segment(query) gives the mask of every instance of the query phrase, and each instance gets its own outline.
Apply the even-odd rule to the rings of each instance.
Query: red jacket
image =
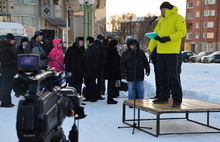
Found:
[[[64,71],[64,55],[62,49],[64,47],[58,47],[60,42],[62,42],[62,40],[58,38],[54,38],[56,39],[53,39],[52,44],[53,42],[53,46],[54,48],[50,51],[49,56],[50,57],[53,59],[55,59],[59,61],[62,65],[62,67],[58,62],[54,61],[53,60],[48,62],[48,65],[56,69],[54,70],[57,71]]]

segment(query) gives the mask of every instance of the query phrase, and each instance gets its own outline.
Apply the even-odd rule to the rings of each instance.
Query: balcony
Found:
[[[55,25],[60,26],[65,26],[66,24],[66,12],[65,7],[61,5],[62,6],[58,5],[42,5],[41,8],[41,17],[46,19]]]

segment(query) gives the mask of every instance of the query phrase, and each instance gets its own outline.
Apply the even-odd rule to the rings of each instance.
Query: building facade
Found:
[[[64,46],[68,47],[73,43],[76,36],[84,36],[84,24],[85,26],[84,17],[84,9],[80,9],[80,7],[77,0],[0,0],[0,22],[12,22],[19,23],[23,25],[29,38],[31,38],[36,30],[43,30],[46,34],[45,38],[51,39],[56,38],[61,38],[64,42]],[[96,13],[96,9],[101,9],[105,8],[106,0],[95,0],[95,4],[93,6],[89,11],[89,22],[86,24],[89,24],[89,35],[94,36],[94,22]]]
[[[186,11],[186,12],[187,34],[185,40],[185,51],[194,51],[200,53],[198,52],[205,51],[216,51],[220,50],[220,0],[187,0]]]

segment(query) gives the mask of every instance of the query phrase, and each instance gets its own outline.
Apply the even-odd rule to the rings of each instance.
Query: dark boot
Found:
[[[117,104],[119,102],[117,101],[116,101],[113,99],[110,100],[109,101],[108,99],[107,104]]]

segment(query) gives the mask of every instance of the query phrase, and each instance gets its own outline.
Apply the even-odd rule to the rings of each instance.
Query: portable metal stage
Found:
[[[195,99],[183,98],[183,101],[181,105],[181,108],[173,108],[172,106],[173,100],[171,99],[170,98],[167,104],[153,104],[152,101],[154,99],[139,99],[135,100],[135,110],[136,108],[138,112],[137,115],[137,119],[135,118],[135,120],[137,124],[136,129],[138,129],[149,134],[154,136],[157,137],[160,135],[181,134],[194,134],[215,133],[220,133],[220,128],[215,127],[210,125],[210,113],[219,112],[220,112],[220,104],[210,103],[212,102],[203,101]],[[207,127],[211,129],[213,131],[209,131],[203,132],[205,131],[197,132],[172,132],[166,133],[168,132],[162,133],[160,131],[160,126],[161,120],[171,120],[174,119],[185,119],[191,122],[193,122]],[[126,106],[129,106],[134,107],[134,100],[125,100],[123,104],[123,107],[122,122],[132,127],[131,121],[132,123],[134,119],[127,119],[126,116]],[[190,113],[206,113],[207,118],[206,116],[207,121],[206,124],[191,119],[189,116]],[[149,130],[145,129],[141,126],[141,122],[148,121],[153,121],[151,120],[156,121],[156,125],[155,129],[157,129],[153,132]],[[185,117],[169,118],[161,118],[162,113],[163,114],[167,114],[168,113],[173,113],[171,114],[178,113],[185,113]],[[140,115],[142,111],[157,115],[156,116],[156,118],[150,119],[145,119],[141,118],[141,115]]]

